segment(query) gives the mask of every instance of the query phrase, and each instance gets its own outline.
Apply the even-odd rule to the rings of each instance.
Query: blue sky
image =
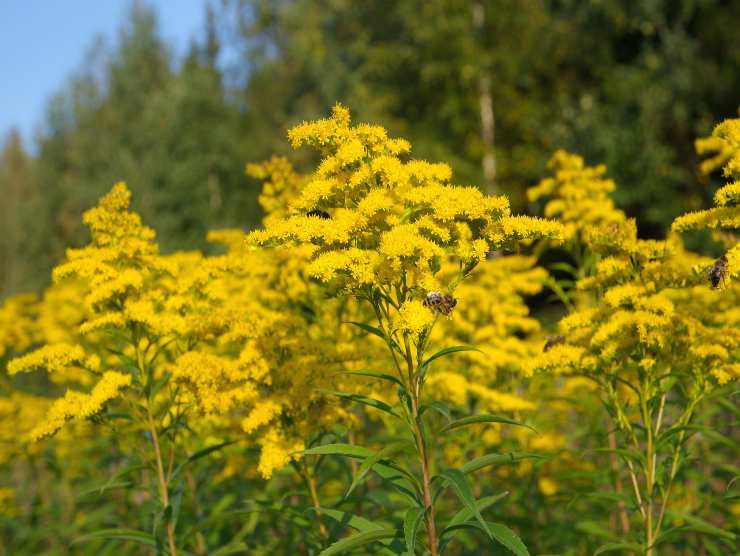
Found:
[[[13,126],[20,129],[27,146],[31,146],[33,131],[40,123],[48,97],[59,89],[69,75],[80,66],[85,52],[98,34],[103,34],[108,41],[113,41],[132,0],[0,0],[0,138]],[[183,52],[191,36],[202,28],[206,0],[148,0],[144,2],[157,8],[162,36],[179,53]]]

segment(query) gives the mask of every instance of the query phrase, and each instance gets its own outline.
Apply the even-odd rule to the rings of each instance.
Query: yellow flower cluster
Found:
[[[32,345],[36,336],[34,324],[34,312],[37,300],[35,295],[22,294],[8,298],[0,308],[0,358],[11,352],[22,352]]]
[[[735,179],[717,190],[714,196],[714,207],[708,209],[685,214],[677,218],[671,226],[674,231],[681,232],[694,229],[725,230],[725,233],[718,237],[727,249],[724,259],[716,269],[718,285],[722,285],[729,277],[735,278],[740,277],[740,247],[737,236],[737,231],[740,227],[740,118],[727,120],[717,126],[710,138],[697,141],[697,151],[701,154],[716,152],[716,156],[702,163],[701,170],[707,173],[722,166],[725,177]]]
[[[62,372],[74,365],[85,365],[87,357],[83,348],[77,345],[65,343],[48,345],[21,357],[15,359],[8,364],[8,371],[11,375],[21,372],[37,369],[45,369],[50,372]],[[92,369],[98,365],[93,364]]]
[[[289,133],[293,146],[308,144],[318,148],[323,157],[319,167],[308,179],[299,196],[290,205],[288,215],[281,220],[269,222],[266,229],[251,233],[249,239],[261,245],[294,242],[316,246],[308,268],[310,275],[328,283],[334,281],[351,290],[375,286],[390,286],[403,274],[408,288],[432,289],[441,257],[456,256],[464,266],[472,268],[488,250],[516,240],[558,235],[561,229],[554,223],[533,218],[512,216],[506,198],[485,196],[476,188],[450,185],[451,171],[447,165],[400,159],[410,148],[408,141],[388,138],[384,128],[365,125],[351,126],[349,111],[340,105],[334,108],[331,118],[298,126]],[[483,243],[477,243],[473,251],[466,239],[470,229],[463,224],[474,224]]]
[[[465,368],[467,377],[492,387],[501,372],[519,373],[523,363],[541,351],[541,343],[539,339],[540,323],[530,315],[523,296],[535,295],[541,291],[547,275],[545,270],[536,266],[535,258],[516,255],[491,257],[481,263],[455,291],[460,303],[449,319],[445,319],[440,328],[435,331],[435,338],[447,338],[459,344],[476,346],[480,351],[469,351],[460,353],[441,364],[452,370]],[[454,268],[443,268],[441,273],[454,272]]]
[[[608,216],[599,216],[591,222],[596,226],[591,230],[579,229],[585,244],[595,252],[597,259],[590,274],[583,276],[575,286],[580,293],[576,310],[558,323],[563,340],[525,364],[526,371],[531,374],[537,370],[605,375],[635,372],[640,369],[654,373],[667,371],[697,373],[703,377],[714,375],[718,382],[726,382],[732,375],[731,371],[740,346],[734,322],[722,322],[711,307],[716,306],[716,296],[705,273],[696,273],[695,268],[706,268],[708,260],[685,251],[678,236],[674,235],[663,241],[637,239],[636,225],[608,201]],[[601,203],[613,183],[584,185],[579,202],[585,207],[592,201]],[[581,160],[561,153],[554,158],[580,176],[584,171]],[[698,345],[716,346],[711,362],[691,348]],[[534,196],[550,191],[558,179],[551,179],[538,187]],[[730,189],[718,194],[720,200],[732,199]],[[686,292],[706,301],[705,307],[696,303]],[[606,171],[600,167],[586,174],[600,176]]]
[[[394,322],[394,328],[399,331],[413,335],[419,335],[429,330],[435,319],[434,315],[421,301],[415,300],[405,301],[399,310],[397,318]]]
[[[85,394],[72,391],[68,391],[63,398],[56,400],[51,406],[43,421],[36,426],[31,432],[32,439],[38,439],[53,435],[69,420],[89,418],[102,410],[105,403],[117,397],[122,389],[131,384],[131,375],[119,373],[114,371],[106,371],[89,394]]]
[[[543,198],[548,198],[544,208],[545,216],[556,219],[564,225],[564,239],[570,240],[579,236],[595,226],[602,226],[610,224],[621,224],[624,219],[623,213],[616,208],[609,195],[615,188],[613,180],[604,178],[607,168],[603,165],[592,167],[586,166],[582,157],[559,149],[548,162],[548,167],[553,175],[542,180],[535,186],[528,189],[527,193],[529,200],[533,202]]]

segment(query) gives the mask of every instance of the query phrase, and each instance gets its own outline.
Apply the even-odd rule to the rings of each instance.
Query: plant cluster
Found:
[[[450,166],[410,158],[411,145],[376,126],[351,123],[349,110],[337,104],[328,119],[300,124],[288,133],[293,147],[313,146],[320,158],[312,173],[298,174],[284,157],[246,166],[248,174],[264,181],[259,201],[265,216],[260,230],[216,229],[207,236],[221,254],[160,253],[154,233],[130,207],[131,191],[120,182],[82,217],[91,237],[86,246],[69,250],[43,294],[11,297],[0,308],[0,534],[11,553],[192,554],[475,554],[508,551],[518,556],[555,551],[570,555],[619,551],[637,554],[728,553],[736,548],[738,444],[731,434],[738,411],[734,388],[740,375],[740,250],[735,233],[740,224],[740,120],[728,120],[697,148],[717,155],[702,167],[709,172],[721,167],[730,181],[715,193],[715,207],[678,217],[667,240],[640,240],[636,225],[609,198],[616,186],[604,166],[588,167],[580,156],[558,150],[549,164],[551,175],[529,190],[531,202],[544,200],[543,217],[513,215],[507,199],[453,183]],[[709,229],[721,254],[709,257],[686,250],[679,234],[692,229]],[[549,295],[548,312],[533,315],[527,301]]]

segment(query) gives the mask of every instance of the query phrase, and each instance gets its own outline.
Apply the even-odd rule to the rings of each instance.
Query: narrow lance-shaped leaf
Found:
[[[493,538],[476,504],[476,501],[469,483],[465,474],[457,469],[452,468],[444,470],[441,474],[441,477],[447,480],[452,486],[461,502],[468,508],[491,538]]]
[[[364,370],[352,371],[345,371],[341,374],[356,376],[363,376],[387,381],[392,382],[400,386],[404,387],[404,386],[400,379],[389,374],[369,369],[362,369]]]
[[[415,556],[415,551],[416,537],[419,526],[425,513],[424,508],[418,507],[412,507],[406,513],[404,519],[404,535],[408,556]]]
[[[440,535],[440,536],[444,536],[447,530],[448,529],[466,522],[472,518],[473,514],[469,508],[465,507],[458,512],[450,521]],[[504,492],[499,494],[483,498],[476,501],[476,507],[480,512],[494,504],[508,495],[508,492]]]
[[[406,441],[404,442],[395,442],[387,446],[365,459],[357,471],[353,480],[350,486],[345,494],[345,498],[349,496],[356,487],[364,480],[366,476],[378,462],[387,457],[391,454],[400,450],[411,442]]]
[[[616,543],[607,543],[597,548],[593,555],[593,556],[597,556],[601,554],[618,551],[621,552],[632,552],[639,555],[642,551],[642,547],[640,544],[632,543]]]
[[[536,429],[526,424],[507,417],[487,414],[483,414],[479,415],[474,415],[459,419],[445,425],[439,432],[446,432],[458,428],[474,424],[487,423],[497,423],[525,427],[537,433]]]
[[[402,351],[396,342],[392,338],[388,338],[385,333],[381,329],[365,323],[358,322],[352,321],[348,321],[347,324],[351,324],[367,332],[380,338],[385,342],[389,343],[392,347],[394,349],[400,353],[402,353]]]
[[[494,538],[501,544],[518,556],[529,556],[528,550],[518,535],[505,525],[500,523],[490,523],[489,521],[488,526]]]
[[[333,443],[312,447],[301,452],[305,455],[341,455],[351,457],[368,457],[372,456],[374,452],[367,448],[360,446],[341,443]]]
[[[237,441],[227,441],[207,447],[196,452],[191,455],[174,470],[172,477],[173,481],[184,468],[184,467],[193,462],[234,443]]]
[[[383,529],[371,530],[359,533],[350,537],[341,540],[333,544],[319,554],[319,556],[330,556],[343,553],[369,544],[375,542],[396,537],[399,533],[394,529],[387,529]]]
[[[135,530],[119,528],[108,528],[84,535],[73,540],[71,544],[77,544],[94,540],[104,539],[115,540],[130,541],[154,547],[157,545],[156,539],[150,534],[145,532]]]
[[[392,407],[385,402],[359,394],[352,394],[327,390],[318,390],[321,392],[330,395],[332,395],[374,408],[389,414],[397,418],[401,419],[400,415],[394,411]]]
[[[376,530],[381,530],[387,528],[362,517],[345,512],[329,508],[310,508],[310,509],[327,516],[342,524],[346,525],[361,532]]]
[[[477,522],[465,522],[449,528],[449,531],[463,529],[474,529],[488,533],[491,539],[506,547],[517,556],[529,556],[528,550],[519,537],[509,528],[506,525],[499,523],[486,522],[487,529]],[[444,547],[448,544],[450,538],[444,540]]]
[[[458,346],[454,346],[448,347],[436,352],[423,362],[423,366],[425,367],[435,360],[446,355],[453,353],[460,352],[473,351],[477,351],[483,353],[479,349],[473,346],[467,345],[460,345]]]
[[[512,452],[503,454],[488,454],[474,459],[460,467],[461,472],[468,474],[492,465],[503,463],[514,463],[526,459],[546,459],[544,456],[532,453],[527,453]]]

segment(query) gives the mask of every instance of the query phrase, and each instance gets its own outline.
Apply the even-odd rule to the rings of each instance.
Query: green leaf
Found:
[[[358,403],[369,406],[387,413],[397,418],[401,419],[401,417],[395,412],[391,406],[379,400],[358,394],[351,394],[327,390],[318,390],[321,392],[327,394],[332,395]]]
[[[368,324],[359,322],[351,321],[344,321],[348,324],[351,324],[356,326],[369,333],[377,336],[386,341],[386,336],[381,329]]]
[[[438,400],[422,405],[419,411],[420,415],[423,415],[426,410],[432,410],[436,411],[449,420],[451,417],[451,413],[449,407],[443,402]]]
[[[303,451],[303,455],[343,455],[343,456],[364,458],[372,456],[374,452],[367,448],[360,446],[341,443],[334,443],[314,447]]]
[[[525,453],[512,452],[504,454],[488,454],[472,460],[460,467],[461,472],[468,474],[489,466],[504,463],[513,463],[527,459],[546,459],[544,456],[532,453]]]
[[[488,526],[494,538],[501,544],[518,556],[529,556],[528,550],[518,535],[505,525],[500,523],[493,523],[489,522]]]
[[[341,540],[333,544],[319,554],[319,556],[330,556],[358,548],[370,544],[370,543],[392,538],[398,536],[398,532],[394,529],[384,529],[371,530],[359,533],[350,537]]]
[[[714,442],[720,445],[723,445],[729,448],[735,452],[740,452],[740,443],[733,438],[726,435],[716,430],[710,429],[712,428],[708,428],[703,431],[703,436],[707,437],[709,440]],[[732,423],[729,424],[732,426]]]
[[[642,553],[642,545],[634,543],[615,542],[613,543],[607,543],[598,547],[592,556],[597,556],[608,552],[623,551],[627,551],[634,552],[638,554]]]
[[[626,459],[632,460],[644,466],[645,464],[645,459],[643,455],[635,450],[629,449],[621,449],[599,448],[587,450],[593,452],[614,453]]]
[[[77,544],[94,540],[104,539],[115,540],[126,540],[135,542],[149,546],[156,547],[157,543],[155,538],[151,534],[144,532],[135,530],[119,528],[110,528],[101,530],[88,534],[84,535],[73,540],[71,544]]]
[[[111,486],[116,480],[120,479],[126,475],[130,473],[148,468],[148,465],[134,465],[126,468],[113,475],[100,489],[99,493],[101,494]]]
[[[185,466],[207,455],[219,450],[236,442],[235,440],[233,441],[227,441],[201,449],[190,456],[176,468],[172,475],[172,479],[178,476]]]
[[[525,427],[537,433],[536,429],[530,426],[515,420],[506,417],[487,414],[482,414],[465,417],[449,423],[440,430],[440,432],[446,432],[454,429],[473,424],[486,423],[499,423]]]
[[[567,263],[561,262],[557,262],[549,265],[552,270],[557,270],[569,273],[572,275],[576,275],[577,269],[572,265]]]
[[[98,495],[102,492],[112,490],[123,489],[128,489],[135,486],[136,483],[131,481],[119,481],[104,485],[105,488],[104,491],[101,490],[102,487],[97,487],[78,493],[77,496],[79,498],[83,498],[89,495],[95,494]]]
[[[423,363],[424,367],[428,366],[431,362],[439,358],[452,353],[468,351],[477,351],[483,353],[479,349],[473,346],[465,345],[461,345],[457,346],[454,346],[442,349],[431,356]]]
[[[91,489],[80,493],[76,496],[81,497],[94,493],[101,494],[108,490],[118,488],[125,488],[132,485],[131,483],[118,480],[129,474],[139,470],[147,469],[149,467],[145,465],[133,465],[125,468],[111,476],[108,481],[98,488]]]
[[[483,527],[489,537],[493,538],[491,533],[477,506],[472,490],[465,474],[457,469],[451,468],[445,470],[441,473],[441,477],[445,479],[451,484],[459,499],[471,512]]]
[[[684,512],[679,512],[673,511],[669,513],[673,517],[678,517],[684,520],[686,524],[676,528],[676,530],[690,531],[712,535],[716,537],[720,537],[729,540],[734,540],[736,537],[735,533],[721,529],[700,518]],[[656,541],[657,542],[665,533],[657,538]]]
[[[440,537],[445,535],[448,529],[458,526],[470,520],[473,516],[473,514],[469,508],[465,507],[455,514],[440,535]],[[508,492],[504,492],[496,495],[486,497],[476,501],[476,506],[480,512],[489,507],[508,495]]]
[[[410,473],[399,465],[389,461],[388,464],[382,463],[378,463],[373,467],[373,471],[390,484],[394,489],[407,498],[412,504],[417,505],[421,503],[421,487],[417,479]]]
[[[420,489],[418,483],[413,475],[394,462],[380,459],[380,461],[373,466],[373,470],[384,479],[394,486],[401,494],[408,497],[412,503],[417,503],[418,499],[417,494]],[[305,455],[338,455],[356,458],[366,458],[371,457],[376,453],[371,450],[364,447],[353,445],[337,443],[338,444],[328,444],[308,449],[301,452]]]
[[[336,521],[341,525],[347,526],[361,532],[374,531],[382,530],[388,527],[386,524],[381,525],[365,518],[342,511],[326,508],[309,508],[309,511],[314,511],[328,516]],[[399,553],[388,548],[384,547],[379,551],[383,554],[393,556]],[[381,540],[380,542],[385,545],[389,544],[389,540]]]
[[[388,338],[385,334],[381,329],[368,324],[352,321],[346,321],[347,324],[351,324],[356,326],[367,332],[380,338],[385,342],[389,342],[393,349],[397,350],[399,353],[403,353],[400,347],[392,338]]]
[[[375,378],[392,382],[404,388],[404,385],[400,379],[389,374],[367,369],[368,370],[350,371],[346,371],[341,374],[344,374],[358,376],[363,376]]]
[[[408,445],[410,441],[404,441],[402,442],[396,442],[392,443],[365,459],[359,468],[350,486],[344,496],[346,498],[350,495],[353,490],[361,483],[376,464],[391,454],[398,451],[403,447]]]
[[[232,554],[243,553],[248,552],[248,546],[242,541],[234,543],[230,543],[220,548],[213,552],[209,552],[210,556],[227,556]]]
[[[509,528],[505,525],[499,523],[485,522],[486,529],[480,523],[472,522],[466,522],[455,525],[454,527],[450,527],[450,531],[468,528],[475,529],[488,533],[489,537],[504,546],[518,556],[529,556],[528,550],[519,537]],[[445,547],[449,539],[443,543]]]
[[[169,381],[171,375],[169,373],[165,373],[164,375],[151,386],[147,385],[148,387],[148,396],[150,399],[154,399],[156,395]]]
[[[618,494],[614,492],[607,492],[596,491],[584,493],[583,496],[589,498],[603,500],[615,503],[623,503],[628,506],[632,506],[634,503],[632,497],[622,494]]]
[[[424,508],[418,507],[413,507],[406,512],[403,525],[406,548],[409,556],[415,556],[415,551],[416,537],[419,526],[425,513]]]
[[[688,424],[690,425],[675,426],[668,429],[659,435],[656,441],[656,447],[661,446],[674,435],[683,432],[706,432],[712,430],[708,427],[694,424]]]
[[[612,532],[596,522],[588,520],[584,520],[576,523],[576,529],[583,532],[615,542],[619,542],[619,537]]]
[[[309,509],[330,517],[340,523],[348,526],[361,532],[380,530],[385,528],[365,518],[345,512],[328,508],[311,508]]]

